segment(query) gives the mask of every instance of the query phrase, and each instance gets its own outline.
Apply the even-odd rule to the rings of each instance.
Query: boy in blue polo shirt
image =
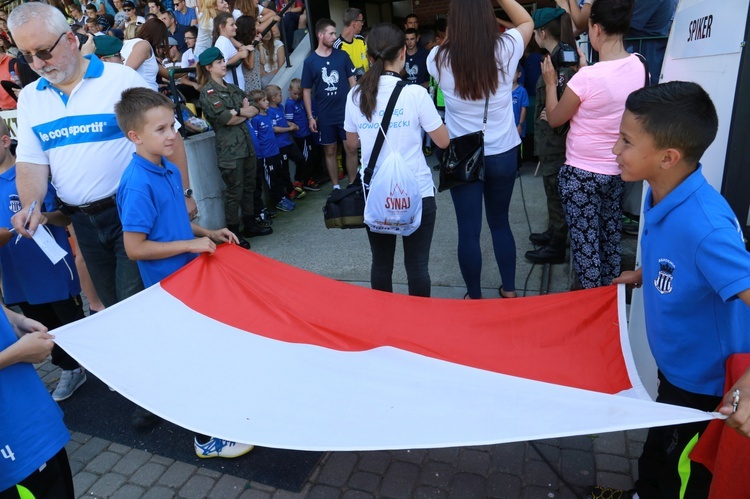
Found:
[[[140,87],[126,90],[115,107],[117,122],[122,131],[137,146],[132,161],[124,171],[117,193],[117,204],[123,228],[123,240],[128,258],[137,261],[145,287],[150,287],[191,261],[201,252],[214,253],[217,243],[229,242],[239,244],[237,236],[229,229],[207,230],[189,221],[185,210],[181,176],[176,166],[166,160],[164,156],[171,155],[176,135],[172,102],[167,97],[152,90]],[[196,456],[203,458],[219,457],[234,458],[251,451],[253,446],[232,442],[197,434],[194,441]]]
[[[208,230],[190,222],[184,209],[184,197],[179,170],[163,157],[172,153],[175,137],[173,108],[170,100],[157,92],[143,88],[132,88],[123,92],[121,99],[114,108],[119,127],[137,147],[131,162],[123,173],[117,193],[118,211],[122,220],[124,245],[129,258],[137,261],[145,287],[155,284],[191,261],[201,252],[214,253],[217,243],[229,242],[237,244],[238,238],[228,229]]]
[[[308,120],[302,97],[301,79],[295,78],[291,80],[288,90],[289,96],[284,107],[286,120],[295,124],[299,128],[293,133],[293,137],[298,149],[302,154],[304,160],[304,164],[296,164],[295,178],[299,182],[301,182],[303,189],[310,191],[320,191],[320,186],[314,178],[312,168],[316,163],[318,157],[316,148],[318,147],[308,125]]]
[[[71,221],[56,209],[55,190],[49,183],[42,210],[47,220],[45,227],[56,241],[68,254],[54,265],[34,241],[28,238],[17,239],[16,234],[4,228],[0,229],[0,268],[2,272],[3,298],[6,305],[17,305],[25,315],[53,329],[85,317],[80,296],[81,288],[65,226]],[[11,227],[10,218],[22,208],[15,183],[15,157],[10,151],[11,139],[5,122],[0,119],[0,227]],[[61,368],[60,379],[52,395],[54,401],[61,401],[70,397],[86,380],[85,370],[59,346],[55,345],[52,351],[52,363]]]
[[[726,359],[733,354],[750,352],[750,254],[746,251],[740,224],[726,201],[708,184],[701,171],[700,158],[714,139],[718,128],[717,112],[708,94],[696,83],[674,81],[641,89],[629,95],[620,128],[620,136],[613,149],[625,181],[647,180],[650,186],[645,199],[641,268],[623,273],[613,281],[643,288],[647,337],[659,371],[659,392],[657,401],[711,411],[721,405],[721,412],[729,417],[726,422],[746,435],[750,435],[750,370],[725,396],[724,389]],[[632,496],[644,499],[674,497],[707,497],[712,476],[705,467],[689,460],[688,455],[708,423],[697,423],[651,429],[639,460],[639,478]],[[736,413],[731,402],[734,390],[741,390]]]

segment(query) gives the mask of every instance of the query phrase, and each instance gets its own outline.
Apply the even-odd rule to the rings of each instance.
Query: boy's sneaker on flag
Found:
[[[200,444],[197,439],[194,439],[194,446],[197,457],[202,458],[212,458],[216,457],[229,458],[235,458],[241,456],[250,452],[255,447],[252,445],[242,444],[216,438],[212,438],[204,444]]]

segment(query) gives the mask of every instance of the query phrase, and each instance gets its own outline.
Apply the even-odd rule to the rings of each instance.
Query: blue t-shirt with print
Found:
[[[272,120],[272,125],[275,127],[289,128],[289,125],[284,113],[284,109],[280,106],[271,106],[268,110],[268,114]],[[275,135],[278,147],[280,148],[292,145],[293,141],[290,132],[284,132],[276,133],[275,131]]]
[[[251,123],[253,129],[257,137],[259,146],[256,152],[258,158],[267,158],[279,155],[280,153],[273,128],[273,124],[271,116],[267,114],[266,115],[258,114],[252,118]]]
[[[355,76],[355,69],[351,60],[347,53],[339,50],[333,50],[329,56],[323,58],[313,51],[304,62],[301,79],[301,85],[303,89],[312,89],[312,99],[317,103],[317,123],[323,125],[331,125],[336,124],[343,125],[347,95],[350,89],[348,78]]]
[[[526,118],[528,119],[528,108],[530,104],[528,94],[526,90],[523,86],[519,85],[518,87],[512,90],[512,102],[515,122],[516,126],[519,126],[522,108],[527,108],[527,114]],[[526,119],[522,127],[521,137],[525,137],[526,133]]]
[[[428,81],[429,76],[427,70],[427,64],[426,62],[428,54],[427,50],[421,47],[418,47],[416,53],[413,55],[406,54],[404,69],[406,73],[405,80],[411,84],[421,84]]]
[[[285,116],[288,122],[293,122],[300,128],[293,133],[294,137],[301,138],[308,137],[311,133],[309,128],[307,114],[302,100],[297,101],[291,98],[288,98],[285,106]]]

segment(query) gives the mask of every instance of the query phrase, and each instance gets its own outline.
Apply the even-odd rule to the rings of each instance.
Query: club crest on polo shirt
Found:
[[[18,213],[21,209],[21,204],[19,196],[16,194],[10,194],[9,197],[9,203],[8,207],[10,211],[14,213]]]
[[[673,262],[665,258],[659,259],[659,271],[657,276],[654,280],[654,285],[660,294],[668,294],[672,292],[673,288],[673,274],[676,267]]]

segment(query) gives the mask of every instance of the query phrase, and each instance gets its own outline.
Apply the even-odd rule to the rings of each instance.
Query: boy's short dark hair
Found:
[[[90,3],[86,5],[86,10],[89,10],[98,11],[97,6],[92,3]]]
[[[718,126],[718,117],[716,109],[708,93],[699,85],[693,82],[673,81],[653,86],[644,87],[630,94],[626,101],[626,110],[632,113],[641,125],[646,133],[651,136],[656,148],[661,149],[673,148],[682,152],[686,161],[697,164],[705,151],[716,137]]]
[[[404,34],[407,35],[411,34],[418,35],[418,34],[417,30],[413,28],[410,28],[405,30]]]
[[[324,18],[319,20],[316,24],[315,31],[316,29],[316,34],[320,34],[324,31],[330,26],[335,28],[336,27],[336,23],[332,20],[330,19]]]
[[[121,95],[121,99],[115,106],[115,113],[118,125],[125,135],[130,131],[141,131],[145,123],[145,116],[146,112],[154,108],[163,107],[173,110],[174,108],[172,101],[166,96],[148,88],[142,87],[135,87],[123,91]]]

